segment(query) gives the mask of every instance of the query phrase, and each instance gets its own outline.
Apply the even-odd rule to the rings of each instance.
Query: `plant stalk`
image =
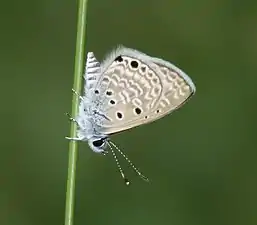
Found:
[[[82,84],[82,77],[84,66],[84,54],[86,31],[86,20],[87,4],[87,0],[78,0],[78,8],[77,29],[76,48],[75,59],[74,78],[73,89],[80,93]],[[66,198],[65,221],[65,225],[73,225],[74,217],[75,195],[75,188],[76,168],[77,154],[78,156],[77,141],[70,141],[69,146],[68,174],[67,183]],[[79,98],[73,93],[72,102],[72,112],[71,114],[74,119],[78,112]],[[76,137],[77,124],[72,122],[71,125],[70,137]]]

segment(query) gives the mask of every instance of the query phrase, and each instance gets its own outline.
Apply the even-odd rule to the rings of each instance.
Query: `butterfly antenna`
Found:
[[[136,173],[144,180],[148,182],[149,182],[149,179],[140,172],[137,168],[122,151],[122,150],[117,147],[114,143],[109,140],[107,143],[109,142],[110,143],[109,146],[110,146],[110,144],[116,149],[117,149],[117,150],[129,164]]]
[[[120,164],[116,154],[115,153],[115,152],[110,143],[107,141],[107,143],[111,150],[113,156],[116,162],[116,164],[122,177],[124,180],[126,185],[129,185],[130,183],[129,181],[125,176]]]

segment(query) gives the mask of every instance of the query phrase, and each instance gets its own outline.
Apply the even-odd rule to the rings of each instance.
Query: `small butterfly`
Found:
[[[67,139],[77,141],[87,141],[91,149],[95,152],[105,154],[108,152],[106,147],[109,147],[114,157],[121,175],[128,186],[129,182],[125,176],[114,150],[115,149],[127,160],[129,164],[141,178],[147,181],[149,180],[141,173],[121,150],[109,139],[109,135],[136,127],[140,125],[150,123],[167,115],[180,107],[195,93],[196,89],[191,79],[182,71],[171,63],[158,58],[152,57],[133,49],[120,46],[111,52],[102,63],[98,61],[92,52],[88,52],[87,56],[85,76],[84,95],[82,96],[74,90],[73,91],[80,99],[79,112],[76,118],[72,118],[68,113],[69,119],[78,124],[77,137],[66,137]]]

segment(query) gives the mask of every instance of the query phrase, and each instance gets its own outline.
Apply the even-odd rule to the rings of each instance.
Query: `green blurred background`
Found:
[[[126,162],[121,161],[125,172],[133,184],[129,187],[125,187],[111,155],[106,157],[93,153],[84,142],[79,145],[79,155],[77,169],[75,219],[75,225],[131,225],[213,225],[257,225],[257,137],[256,108],[257,92],[256,88],[257,78],[257,1],[207,0],[160,0],[156,1],[140,0],[89,0],[86,51],[94,51],[98,59],[102,59],[106,53],[118,44],[137,49],[150,55],[163,58],[172,62],[190,75],[197,87],[196,95],[180,110],[152,124],[140,127],[114,136],[113,141],[123,149],[134,163],[151,179],[151,183],[145,183],[129,168]],[[76,33],[77,1],[42,0],[3,1],[0,8],[1,42],[1,145],[0,182],[0,225],[55,225],[64,223],[65,199],[68,156],[68,142],[64,138],[69,132],[70,125],[65,115],[71,108]]]

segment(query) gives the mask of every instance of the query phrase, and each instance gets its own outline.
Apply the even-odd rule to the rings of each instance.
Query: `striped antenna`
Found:
[[[120,172],[122,177],[125,181],[125,184],[128,185],[130,184],[128,180],[125,176],[119,162],[117,157],[112,147],[113,146],[122,156],[129,164],[132,169],[145,181],[149,182],[149,179],[140,172],[137,168],[131,161],[121,150],[121,149],[118,148],[112,141],[108,140],[107,143],[111,150],[114,158],[116,162],[118,168]]]

